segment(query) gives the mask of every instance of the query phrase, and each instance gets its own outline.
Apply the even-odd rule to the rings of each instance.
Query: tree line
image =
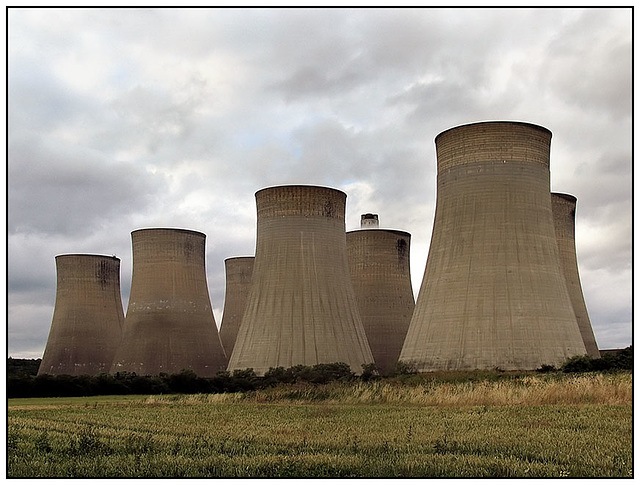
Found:
[[[84,375],[77,376],[63,375],[36,375],[40,359],[9,359],[7,367],[7,398],[48,397],[141,394],[184,394],[244,392],[263,389],[281,384],[307,383],[312,384],[324,384],[334,381],[368,381],[382,378],[373,364],[364,365],[360,375],[354,374],[346,363],[317,364],[312,366],[298,365],[289,368],[279,367],[269,369],[263,376],[259,376],[251,369],[218,372],[214,377],[199,377],[191,370],[186,369],[176,374],[162,373],[156,376],[142,376],[132,372],[121,372],[114,374]],[[631,346],[617,352],[606,353],[600,358],[577,356],[570,358],[559,368],[543,365],[537,372],[602,372],[622,370],[633,371],[633,350]],[[390,377],[404,376],[418,374],[414,367],[401,361]]]

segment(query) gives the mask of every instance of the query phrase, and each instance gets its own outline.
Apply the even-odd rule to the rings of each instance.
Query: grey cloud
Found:
[[[387,102],[391,105],[404,105],[408,111],[405,123],[410,124],[419,123],[423,125],[437,117],[451,120],[449,124],[456,124],[455,120],[466,119],[474,113],[482,110],[479,104],[482,98],[470,87],[441,79],[432,81],[419,82],[411,86],[401,93],[391,96]]]
[[[631,272],[630,268],[625,271],[611,271],[606,269],[586,270],[581,270],[582,283],[584,296],[596,338],[601,348],[627,347],[631,341],[631,325],[624,322],[631,322],[631,308],[628,304],[631,294]]]
[[[41,232],[46,234],[67,233],[83,234],[99,226],[109,219],[120,217],[121,211],[140,210],[148,204],[153,193],[162,189],[162,181],[153,181],[161,186],[157,188],[150,183],[151,176],[137,166],[112,162],[99,153],[77,147],[66,147],[49,139],[30,137],[15,137],[10,144],[8,177],[9,186],[8,211],[10,232]]]
[[[169,149],[183,143],[194,129],[196,124],[194,112],[202,101],[201,91],[206,82],[200,79],[191,78],[183,89],[183,99],[177,99],[176,93],[138,85],[110,103],[118,119],[120,129],[115,133],[109,133],[109,139],[117,138],[122,149],[141,147],[145,153],[153,155],[165,148]]]
[[[34,252],[32,247],[25,250],[20,244],[24,244],[24,239],[18,242],[9,241],[9,250],[12,257],[8,263],[7,274],[11,298],[23,302],[48,300],[53,303],[52,295],[55,295],[55,263],[51,255],[40,247]]]
[[[9,328],[8,351],[8,356],[19,356],[23,358],[42,358],[43,344],[47,339],[51,322],[53,305],[45,303],[35,304],[23,303],[25,304],[12,304],[9,310],[8,317],[11,324]]]
[[[557,35],[547,47],[549,55],[542,71],[544,80],[567,100],[583,109],[596,110],[601,114],[611,111],[617,116],[630,116],[631,76],[631,23],[619,22],[629,16],[625,9],[596,9],[584,11],[581,16],[563,30],[562,35]]]
[[[345,72],[333,73],[311,66],[303,66],[291,74],[289,78],[281,82],[274,84],[274,88],[280,89],[285,92],[285,98],[290,101],[300,97],[309,95],[314,96],[324,96],[339,93],[350,89],[357,84],[358,78],[354,72]]]
[[[50,71],[47,63],[42,63],[32,57],[24,59],[10,59],[9,80],[8,86],[10,101],[9,106],[9,127],[24,126],[34,130],[51,130],[59,126],[67,124],[76,119],[78,114],[82,112],[82,107],[87,101],[67,87]]]

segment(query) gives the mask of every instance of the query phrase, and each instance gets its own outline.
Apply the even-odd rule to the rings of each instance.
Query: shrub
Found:
[[[179,393],[193,394],[203,392],[205,388],[206,381],[203,379],[198,377],[194,371],[190,369],[183,369],[180,373],[167,376],[166,383],[171,391]]]
[[[411,375],[419,373],[416,366],[414,363],[405,361],[398,361],[395,366],[392,375],[396,376],[401,375]]]
[[[232,372],[231,377],[231,383],[233,387],[233,392],[250,391],[256,389],[258,379],[253,369],[251,367],[246,369],[237,369]]]
[[[362,372],[360,377],[362,381],[367,382],[372,380],[376,380],[380,378],[380,374],[377,367],[373,362],[369,364],[362,364]]]
[[[264,374],[263,384],[267,387],[275,385],[279,383],[291,383],[295,382],[296,378],[292,368],[286,368],[279,366],[281,367],[271,368]]]
[[[7,377],[13,377],[36,376],[42,359],[16,359],[9,357],[7,360]]]
[[[600,360],[601,360],[607,365],[609,369],[633,370],[633,345],[614,353],[608,353],[602,356]]]
[[[567,359],[561,366],[561,370],[566,373],[571,372],[586,372],[594,370],[593,362],[593,358],[587,355],[577,355]]]
[[[620,351],[613,353],[608,353],[600,358],[594,358],[587,355],[574,356],[568,359],[562,364],[561,369],[564,372],[583,372],[598,371],[633,370],[633,348],[631,346]]]
[[[348,364],[341,362],[336,363],[326,364],[317,364],[311,367],[310,371],[306,379],[309,382],[322,384],[336,380],[350,380],[355,376]]]
[[[558,370],[553,365],[543,364],[540,368],[536,369],[537,372],[544,373],[556,372]]]

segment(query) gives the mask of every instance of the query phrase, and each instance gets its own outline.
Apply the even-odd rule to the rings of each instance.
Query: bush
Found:
[[[608,353],[602,356],[601,360],[606,363],[608,367],[612,369],[629,370],[633,370],[633,346],[630,346],[617,352],[612,353]]]
[[[543,364],[540,368],[536,369],[537,372],[544,373],[556,372],[558,370],[553,365]]]
[[[311,367],[308,373],[305,374],[305,380],[312,383],[324,384],[325,383],[336,380],[349,380],[355,377],[348,364],[340,362],[336,363],[328,364],[317,364]]]
[[[373,362],[369,364],[362,364],[362,372],[360,377],[362,381],[367,382],[372,380],[376,380],[380,378],[380,374],[377,367]]]
[[[620,351],[606,354],[600,358],[594,358],[587,355],[574,356],[568,359],[562,364],[561,369],[564,373],[575,372],[606,371],[624,370],[633,371],[633,348],[631,346]]]
[[[561,366],[561,370],[566,373],[573,372],[588,372],[594,370],[593,362],[593,358],[587,355],[577,355],[567,359]]]
[[[206,383],[205,379],[199,378],[193,370],[189,369],[183,369],[180,373],[168,375],[166,378],[166,384],[170,390],[177,393],[192,394],[206,392]]]
[[[282,383],[291,383],[295,382],[296,378],[292,368],[286,368],[279,366],[281,367],[271,368],[264,374],[264,380],[263,382],[266,387],[268,387]]]
[[[416,366],[414,363],[405,361],[398,361],[396,364],[394,369],[392,373],[393,376],[419,374]]]
[[[15,377],[32,376],[36,376],[42,359],[16,359],[9,357],[7,360],[7,377]]]
[[[237,369],[232,372],[231,377],[231,383],[234,389],[230,392],[241,392],[255,390],[259,379],[257,377],[252,367],[247,369]]]

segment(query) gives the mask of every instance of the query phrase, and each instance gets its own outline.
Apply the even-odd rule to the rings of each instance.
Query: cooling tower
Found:
[[[436,136],[437,166],[437,198],[432,238],[423,280],[400,360],[412,363],[421,371],[453,369],[493,369],[516,370],[535,369],[545,364],[558,366],[568,357],[586,354],[562,271],[551,208],[549,160],[551,132],[539,126],[515,122],[486,122],[459,126]]]
[[[56,255],[57,286],[54,312],[48,340],[38,374],[69,375],[92,375],[108,372],[121,337],[124,318],[120,289],[120,261],[117,257],[83,254]]]
[[[125,320],[122,343],[115,357],[111,372],[134,372],[140,375],[174,374],[188,368],[202,377],[214,376],[217,371],[226,369],[226,356],[222,347],[210,302],[205,269],[205,234],[198,232],[180,229],[153,228],[132,231],[133,265],[130,299]]]
[[[280,186],[260,190],[256,193],[257,219],[256,253],[251,287],[235,346],[230,359],[229,370],[252,368],[260,375],[272,367],[341,362],[348,364],[353,372],[360,373],[362,364],[374,363],[363,327],[350,278],[346,245],[345,216],[346,194],[335,189],[312,186]]]
[[[560,258],[568,290],[583,341],[588,355],[595,358],[600,358],[600,353],[597,346],[584,298],[579,274],[575,241],[575,223],[576,199],[573,195],[558,193],[551,193],[552,210],[555,226],[555,232],[558,245]]]
[[[351,277],[362,321],[376,366],[382,374],[390,374],[394,369],[400,354],[415,305],[411,283],[409,254],[411,235],[402,231],[379,229],[362,229],[347,233],[347,245]]]
[[[255,257],[235,257],[225,259],[226,284],[223,314],[220,330],[220,336],[223,347],[227,355],[231,355],[237,336],[251,284],[252,275]]]
[[[362,214],[361,217],[361,228],[378,228],[379,226],[379,219],[377,214],[373,214],[369,213],[367,214]]]

